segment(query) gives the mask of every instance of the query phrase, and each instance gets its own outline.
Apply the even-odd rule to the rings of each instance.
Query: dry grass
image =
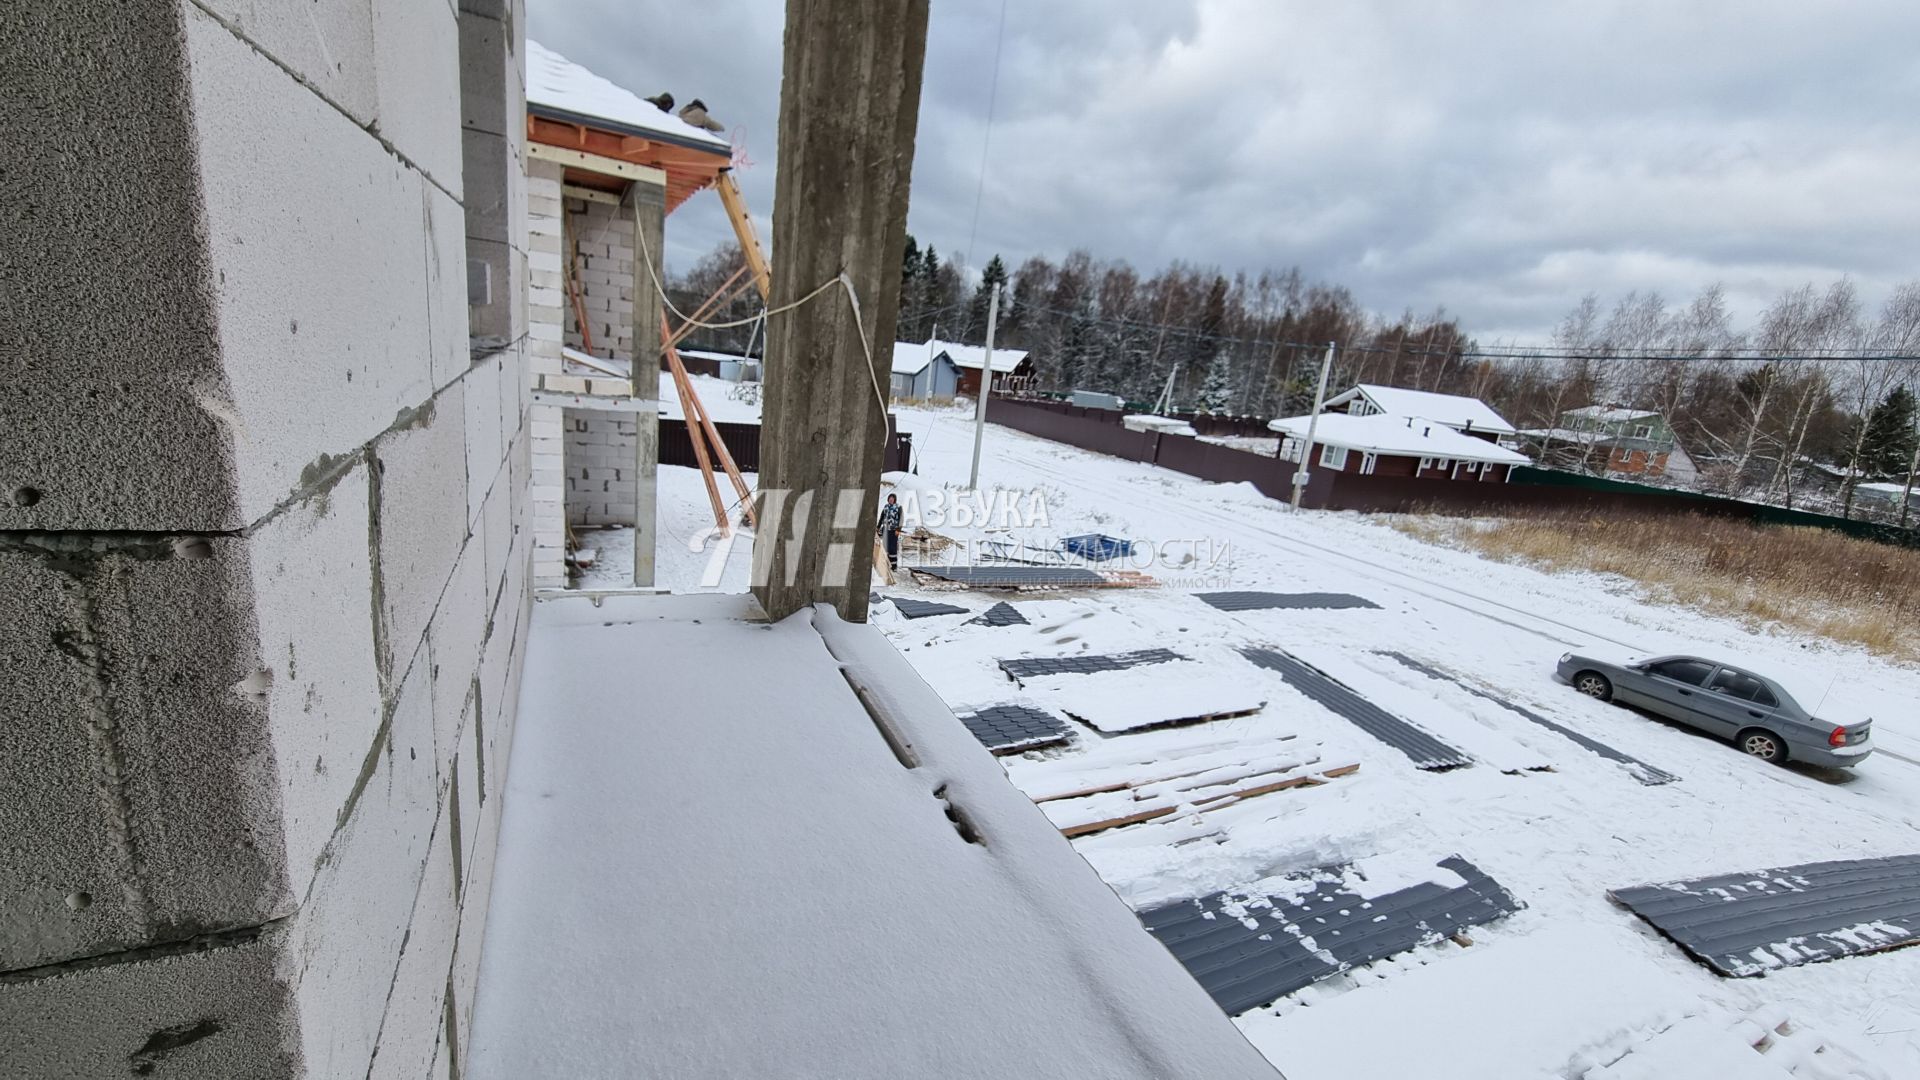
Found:
[[[1887,659],[1920,663],[1920,551],[1878,544],[1821,529],[1765,526],[1699,516],[1603,517],[1588,513],[1556,512],[1510,518],[1473,520],[1425,515],[1397,517],[1394,528],[1423,540],[1471,550],[1501,561],[1526,563],[1554,570],[1581,570],[1615,574],[1643,585],[1649,598],[1760,623],[1776,624],[1860,646]]]

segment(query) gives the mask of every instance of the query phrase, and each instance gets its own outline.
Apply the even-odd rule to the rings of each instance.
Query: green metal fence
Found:
[[[1728,513],[1745,515],[1757,524],[1821,528],[1876,542],[1920,549],[1920,529],[1843,518],[1700,493],[1538,467],[1520,466],[1512,471],[1509,483],[1562,487],[1664,498],[1686,503],[1708,503]]]

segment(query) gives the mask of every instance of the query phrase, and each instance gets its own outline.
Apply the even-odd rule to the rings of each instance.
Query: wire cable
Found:
[[[973,264],[974,250],[982,204],[989,157],[990,142],[997,100],[997,87],[1003,49],[1007,7],[1007,0],[1002,0],[995,48],[993,69],[989,85],[989,96],[984,133],[980,167],[977,180],[975,204],[966,252],[966,265],[970,268]]]

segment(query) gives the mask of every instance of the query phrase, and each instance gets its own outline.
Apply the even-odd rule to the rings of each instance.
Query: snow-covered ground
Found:
[[[1181,683],[1201,676],[1226,698],[1265,702],[1258,713],[1182,727],[1106,734],[1076,723],[1072,745],[1003,759],[1013,782],[1030,794],[1070,789],[1090,768],[1240,748],[1253,756],[1287,738],[1328,765],[1357,761],[1358,771],[1317,787],[1270,792],[1203,815],[1186,813],[1077,838],[1075,847],[1136,910],[1311,868],[1358,861],[1414,873],[1458,852],[1525,902],[1525,911],[1471,933],[1471,946],[1443,942],[1339,976],[1236,1018],[1243,1031],[1292,1079],[1387,1076],[1517,1078],[1920,1076],[1920,948],[1851,958],[1732,981],[1713,975],[1606,898],[1608,888],[1831,859],[1912,853],[1920,844],[1920,727],[1910,721],[1920,674],[1826,642],[1641,602],[1627,583],[1593,575],[1551,575],[1425,544],[1355,514],[1294,513],[1243,485],[1217,485],[988,426],[980,499],[963,497],[973,430],[960,410],[902,410],[902,426],[914,433],[919,475],[888,478],[927,527],[966,544],[995,539],[1048,547],[1058,537],[1097,530],[1148,544],[1161,588],[1010,597],[1031,623],[999,628],[968,624],[971,613],[906,621],[882,603],[872,617],[956,712],[1011,701],[1062,707],[1090,687],[1016,686],[995,664],[1002,658],[1173,648]],[[1559,654],[1589,644],[1704,653],[1817,676],[1876,716],[1877,755],[1849,774],[1764,765],[1715,740],[1579,696],[1550,677]],[[1473,767],[1429,774],[1235,652],[1245,644],[1285,649],[1478,759]],[[1457,675],[1682,778],[1645,787],[1624,768],[1485,700],[1378,654],[1388,649]],[[1190,595],[1213,588],[1348,592],[1380,604],[1379,610],[1220,612]],[[661,545],[662,580],[697,578],[706,556]],[[942,590],[938,598],[980,612],[1002,596]],[[748,545],[739,545],[722,587],[744,588]],[[705,496],[692,475],[693,513],[671,528],[703,526]],[[905,582],[881,594],[929,594]]]

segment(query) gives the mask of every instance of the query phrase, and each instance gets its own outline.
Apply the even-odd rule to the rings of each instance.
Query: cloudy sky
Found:
[[[943,252],[1019,259],[1083,248],[1152,269],[1174,259],[1231,272],[1298,265],[1310,276],[1347,285],[1371,311],[1449,309],[1483,340],[1538,340],[1584,295],[1653,289],[1681,302],[1709,283],[1723,282],[1741,324],[1781,289],[1850,276],[1873,306],[1893,283],[1920,275],[1920,2],[1463,3],[1264,0],[1009,0],[986,172],[989,90],[1002,7],[998,0],[934,0],[908,228]],[[742,137],[755,165],[740,176],[751,207],[771,213],[784,5],[773,0],[527,0],[531,37],[637,92],[700,96]],[[699,197],[669,221],[670,262],[683,267],[726,234],[717,200]]]

